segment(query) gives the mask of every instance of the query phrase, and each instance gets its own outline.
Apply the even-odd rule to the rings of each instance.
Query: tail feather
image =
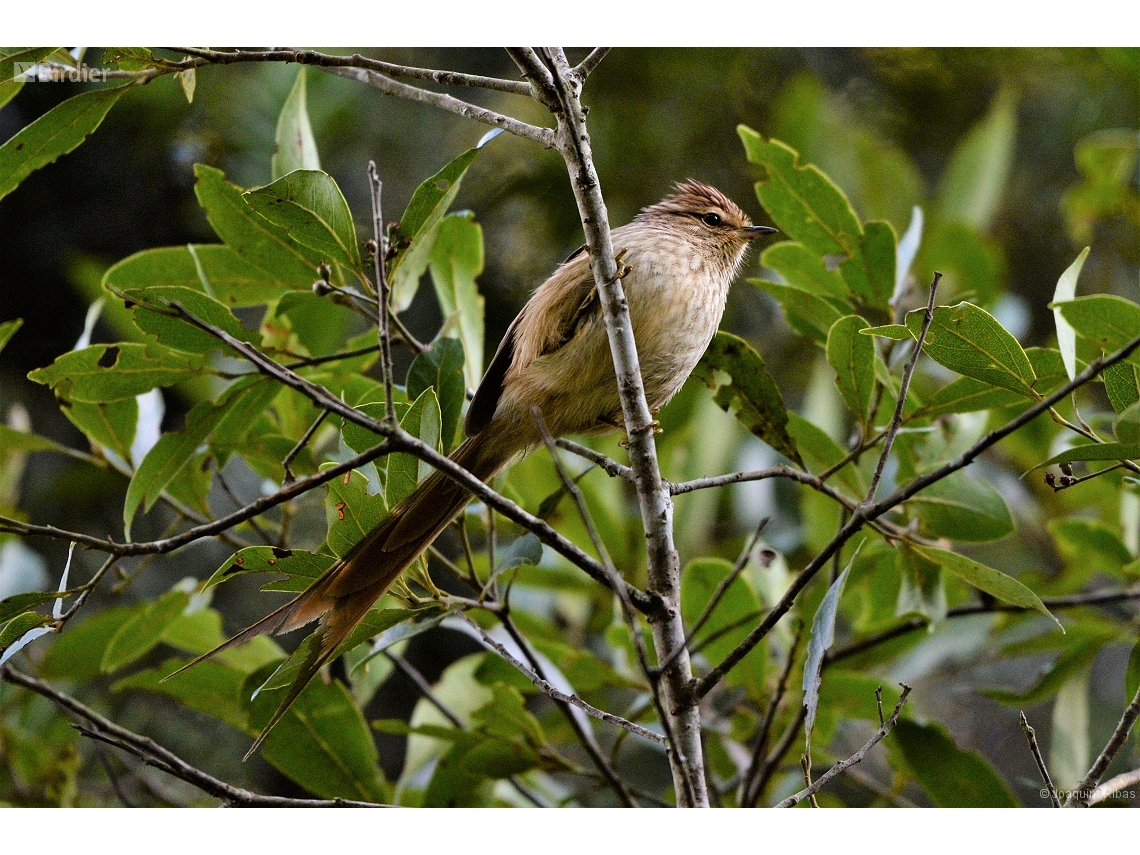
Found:
[[[469,497],[468,491],[450,479],[435,471],[355,546],[300,595],[214,649],[192,660],[165,680],[218,653],[265,633],[284,634],[319,619],[315,641],[290,689],[250,749],[251,755],[316,673],[329,660],[378,599],[463,508]],[[484,481],[495,473],[514,452],[497,452],[495,443],[485,443],[480,434],[459,446],[450,458]]]

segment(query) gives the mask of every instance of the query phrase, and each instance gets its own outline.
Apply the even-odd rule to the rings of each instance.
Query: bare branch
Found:
[[[578,80],[580,84],[584,84],[586,80],[602,61],[612,48],[599,47],[593,49],[573,70],[574,75]]]
[[[386,243],[382,212],[381,198],[382,184],[374,161],[369,161],[368,165],[374,226],[373,256],[378,308],[378,332],[381,355],[382,372],[385,392],[386,422],[393,427],[397,424],[393,391],[394,384],[389,323],[389,287],[386,269]]]
[[[869,750],[885,738],[896,725],[899,715],[906,703],[911,687],[901,683],[903,690],[899,700],[891,716],[856,753],[836,764],[807,788],[778,803],[775,807],[780,808],[792,807],[807,798],[813,797],[824,785],[850,767],[862,761]]]
[[[151,766],[186,782],[229,805],[245,807],[384,807],[378,804],[341,799],[328,800],[300,799],[262,795],[226,783],[192,766],[173,753],[149,739],[117,725],[72,697],[57,690],[49,684],[6,665],[0,668],[0,676],[4,681],[21,686],[44,697],[78,717],[83,722],[75,726],[79,731],[90,738],[104,742],[131,754]]]
[[[329,410],[322,410],[290,452],[286,456],[282,464],[284,472],[284,483],[288,484],[296,480],[295,476],[291,469],[291,465],[298,455],[308,444],[317,430],[329,414]]]
[[[1097,788],[1103,775],[1119,750],[1128,739],[1133,727],[1140,716],[1140,689],[1138,689],[1131,702],[1125,709],[1110,739],[1086,775],[1066,799],[1064,807],[1088,807],[1092,796]]]
[[[563,438],[558,438],[555,443],[561,448],[586,459],[591,461],[612,477],[620,477],[633,482],[633,473],[631,468],[617,462],[605,455],[579,443]]]
[[[1061,808],[1061,803],[1038,744],[1035,730],[1029,723],[1024,711],[1020,711],[1019,718],[1020,724],[1028,742],[1030,750],[1043,780],[1054,808]]]
[[[1099,785],[1088,798],[1089,807],[1106,800],[1126,788],[1140,783],[1140,768],[1118,775]]]

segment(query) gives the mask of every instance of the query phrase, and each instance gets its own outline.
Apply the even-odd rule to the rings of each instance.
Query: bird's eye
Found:
[[[722,221],[721,217],[718,214],[710,212],[703,215],[701,218],[706,225],[715,227],[721,225]]]

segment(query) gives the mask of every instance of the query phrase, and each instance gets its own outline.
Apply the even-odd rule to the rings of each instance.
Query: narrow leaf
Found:
[[[416,399],[429,388],[434,388],[439,403],[441,419],[441,433],[444,453],[449,453],[453,445],[466,390],[464,379],[464,346],[454,339],[438,338],[429,352],[418,354],[409,368],[406,385],[408,397]]]
[[[807,646],[802,685],[806,710],[805,729],[809,742],[817,713],[824,655],[833,643],[839,603],[851,567],[862,546],[861,542],[843,571],[831,585],[821,602],[813,618],[810,639]]]
[[[276,129],[276,139],[277,149],[271,160],[272,177],[274,181],[295,170],[320,170],[320,161],[307,111],[306,80],[306,67],[300,66],[297,77],[280,113]]]
[[[852,314],[836,322],[829,331],[826,348],[827,361],[836,372],[836,385],[851,412],[863,427],[867,429],[875,383],[875,346],[872,338],[858,334],[868,325],[864,319]]]
[[[1072,326],[1066,321],[1057,307],[1053,311],[1057,331],[1058,347],[1061,353],[1069,380],[1076,376],[1076,333]],[[1058,280],[1053,297],[1053,304],[1074,300],[1079,275],[1090,251],[1090,247],[1086,247]]]
[[[1013,156],[1017,128],[1016,99],[1012,90],[1002,89],[995,98],[986,116],[968,132],[955,149],[939,189],[940,214],[943,221],[964,223],[983,233],[987,230],[1001,203]]]
[[[477,388],[482,377],[484,354],[484,299],[479,293],[475,279],[482,273],[484,263],[482,230],[469,212],[446,216],[441,223],[430,260],[430,270],[437,297],[445,319],[455,318],[455,333],[463,345],[464,363],[464,379],[468,388]],[[445,438],[452,435],[447,432],[445,418]]]

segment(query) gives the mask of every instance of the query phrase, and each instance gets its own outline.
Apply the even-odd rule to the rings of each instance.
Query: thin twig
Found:
[[[41,680],[19,672],[8,664],[0,668],[0,678],[15,685],[21,686],[50,700],[83,721],[75,726],[84,735],[126,751],[151,766],[189,783],[208,794],[234,806],[295,807],[379,807],[384,806],[368,802],[339,799],[328,800],[302,799],[262,795],[226,783],[185,762],[179,757],[150,739],[123,728],[78,701]]]
[[[561,448],[586,459],[597,465],[611,477],[620,477],[633,482],[633,472],[630,467],[619,463],[611,458],[586,446],[565,438],[558,438],[555,443]]]
[[[1118,775],[1099,785],[1088,798],[1089,807],[1106,800],[1126,788],[1140,783],[1140,768]],[[1133,793],[1132,798],[1136,798]]]
[[[589,75],[593,72],[611,50],[611,48],[601,47],[596,47],[572,70],[580,84],[584,84]]]
[[[789,648],[786,661],[777,684],[777,688],[770,701],[761,724],[758,730],[751,760],[741,780],[739,791],[739,803],[743,806],[754,806],[760,795],[758,785],[760,773],[764,765],[772,728],[779,706],[786,692],[803,632],[803,624],[800,620],[796,625],[795,634]]]
[[[897,723],[898,717],[906,703],[911,687],[901,683],[903,690],[896,706],[890,717],[855,754],[836,764],[807,788],[778,803],[775,807],[780,808],[792,807],[807,798],[812,797],[832,779],[851,766],[861,762],[865,757],[868,751],[885,738]]]
[[[660,745],[666,745],[666,739],[661,735],[611,713],[596,708],[575,695],[567,695],[536,674],[526,665],[517,659],[501,644],[492,638],[487,633],[465,614],[461,612],[457,615],[469,624],[479,635],[485,643],[492,648],[510,664],[522,673],[534,685],[553,699],[562,701],[577,707],[593,717],[627,730],[632,733]]]
[[[291,469],[291,465],[298,455],[308,444],[317,430],[329,414],[329,410],[322,410],[300,439],[283,460],[284,479],[283,484],[289,484],[296,480],[295,476]]]
[[[1031,753],[1035,761],[1042,779],[1045,784],[1053,807],[1060,808],[1061,803],[1053,782],[1037,742],[1035,729],[1030,725],[1024,711],[1020,711],[1019,718],[1020,724],[1028,742]]]
[[[1088,807],[1092,796],[1105,772],[1119,750],[1128,739],[1133,727],[1140,716],[1140,689],[1138,689],[1131,702],[1125,709],[1110,739],[1088,772],[1075,789],[1070,792],[1065,802],[1064,807]]]
[[[368,162],[368,173],[370,182],[374,229],[374,246],[373,250],[374,272],[378,298],[378,332],[381,351],[381,361],[385,395],[386,420],[389,425],[396,426],[397,422],[393,392],[394,382],[391,349],[391,336],[389,326],[389,288],[385,264],[386,250],[386,240],[383,222],[381,198],[382,186],[374,160]]]

